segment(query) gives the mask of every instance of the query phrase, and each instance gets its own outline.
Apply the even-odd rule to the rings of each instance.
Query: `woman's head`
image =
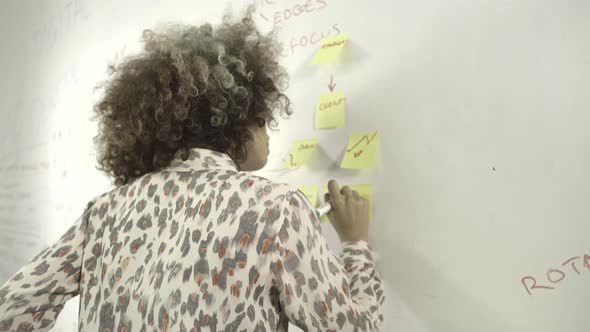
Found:
[[[249,8],[244,18],[235,22],[230,16],[225,16],[222,23],[215,29],[209,24],[194,26],[178,24],[168,25],[160,31],[143,30],[144,53],[128,58],[116,66],[110,66],[111,77],[105,84],[105,95],[94,107],[99,123],[99,133],[95,140],[97,145],[99,169],[115,177],[115,184],[122,185],[137,177],[168,165],[177,151],[195,148],[205,148],[229,154],[242,170],[250,171],[262,168],[266,162],[268,147],[267,124],[275,124],[275,114],[290,114],[290,101],[281,91],[287,79],[286,73],[277,61],[281,47],[273,33],[262,35],[252,21],[252,8]]]
[[[267,130],[266,122],[264,119],[260,119],[254,124],[250,125],[248,129],[251,135],[251,139],[246,144],[245,149],[247,152],[247,157],[243,160],[239,161],[239,169],[246,171],[252,171],[261,169],[265,166],[269,153],[269,138]]]

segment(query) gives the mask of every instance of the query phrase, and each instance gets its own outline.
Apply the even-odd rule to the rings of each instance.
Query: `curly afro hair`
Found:
[[[290,100],[282,92],[288,78],[285,69],[276,61],[282,50],[274,31],[264,35],[259,32],[252,19],[253,7],[249,7],[242,18],[236,20],[229,14],[225,15],[220,25],[214,30],[210,24],[195,26],[176,23],[167,23],[161,31],[146,29],[142,33],[143,50],[140,54],[128,57],[118,65],[109,65],[109,79],[97,86],[105,88],[105,94],[94,106],[95,118],[99,119],[99,133],[94,139],[97,150],[98,169],[113,177],[115,186],[124,185],[145,174],[169,165],[177,151],[185,151],[182,155],[187,157],[190,148],[204,148],[229,154],[236,163],[246,159],[245,144],[252,139],[247,126],[264,122],[276,125],[276,114],[291,115]]]

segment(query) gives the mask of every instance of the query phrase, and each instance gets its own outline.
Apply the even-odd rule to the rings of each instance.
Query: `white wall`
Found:
[[[290,183],[324,185],[330,177],[349,183],[373,183],[375,199],[371,241],[381,256],[379,267],[387,286],[386,321],[382,331],[572,331],[587,331],[590,318],[585,309],[590,305],[590,255],[588,243],[590,204],[589,158],[590,88],[590,5],[587,1],[385,0],[311,0],[314,11],[281,21],[281,38],[286,45],[285,62],[292,76],[289,92],[296,113],[273,134],[271,162],[263,175]],[[189,22],[218,21],[226,4],[219,1],[88,1],[5,1],[1,3],[0,104],[0,254],[0,284],[46,244],[52,242],[73,223],[89,199],[111,188],[105,178],[93,168],[92,141],[97,125],[90,121],[94,85],[105,78],[106,62],[137,51],[141,30],[165,19]],[[379,168],[361,172],[337,169],[349,133],[379,130],[381,137]],[[316,131],[312,124],[317,96],[327,92],[330,74],[347,98],[347,126],[338,130]],[[317,44],[297,45],[323,32],[333,34],[338,30],[350,34],[349,59],[341,66],[308,66]],[[319,138],[321,150],[307,168],[289,173],[275,172],[293,139]],[[259,23],[266,29],[273,27],[272,19],[305,0],[259,0]],[[70,300],[55,330],[74,331],[77,304]],[[552,289],[533,289],[530,296],[520,280],[528,275]],[[334,231],[326,224],[325,231],[336,252],[339,248]],[[578,255],[573,265],[564,262]],[[246,1],[232,1],[237,8]]]

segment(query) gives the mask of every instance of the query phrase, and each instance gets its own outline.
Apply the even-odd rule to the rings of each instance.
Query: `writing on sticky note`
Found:
[[[329,63],[333,62],[339,58],[345,46],[348,39],[348,34],[341,34],[333,37],[325,38],[321,41],[320,48],[316,52],[312,61],[312,64],[320,64]]]
[[[366,133],[354,134],[349,137],[349,141],[341,164],[341,168],[356,169],[371,168],[375,166],[379,142],[379,137],[378,132],[372,132],[370,133]]]
[[[312,204],[313,207],[316,208],[318,207],[318,186],[314,186],[313,185],[309,186],[302,186],[298,188],[308,199]]]
[[[359,195],[361,197],[367,200],[368,201],[369,215],[369,220],[373,219],[372,218],[372,186],[369,184],[353,184],[349,185],[341,185],[341,187],[348,186],[352,191],[356,191]],[[329,220],[326,215],[321,218],[322,221],[327,221]],[[328,193],[329,193],[328,187],[324,188],[324,195]]]
[[[299,140],[292,143],[291,149],[288,157],[283,164],[283,168],[288,169],[298,167],[303,165],[310,159],[314,152],[318,143],[318,139],[309,139],[305,140]]]
[[[316,116],[315,120],[317,129],[332,128],[338,128],[343,126],[345,121],[345,98],[343,93],[339,92],[329,93],[320,95],[316,110]]]

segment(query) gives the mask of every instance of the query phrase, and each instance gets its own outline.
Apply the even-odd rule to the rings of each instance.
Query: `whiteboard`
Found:
[[[381,257],[377,265],[386,286],[384,331],[548,331],[587,331],[590,320],[590,279],[589,214],[590,124],[590,3],[586,1],[386,0],[258,0],[257,21],[266,31],[276,25],[285,48],[283,60],[292,78],[288,91],[296,113],[272,134],[270,162],[260,175],[291,184],[324,186],[331,177],[343,183],[372,183],[374,197],[370,241]],[[89,199],[113,187],[93,166],[92,140],[97,124],[88,120],[98,95],[91,89],[106,76],[106,64],[138,51],[141,31],[161,21],[218,22],[229,3],[216,1],[146,0],[123,1],[55,0],[50,2],[3,0],[0,24],[4,44],[0,56],[0,103],[3,117],[0,130],[0,284],[45,245],[54,241],[74,222]],[[380,135],[379,164],[374,170],[353,171],[338,168],[349,134],[378,130]],[[313,119],[318,96],[329,91],[330,77],[346,98],[346,126],[335,130],[315,130]],[[322,35],[349,33],[345,61],[337,65],[309,65]],[[293,139],[318,138],[319,150],[308,165],[293,172],[277,172]],[[78,301],[69,301],[54,330],[75,331]],[[334,251],[340,250],[336,235],[327,223],[323,228]],[[249,1],[232,1],[236,9]]]

